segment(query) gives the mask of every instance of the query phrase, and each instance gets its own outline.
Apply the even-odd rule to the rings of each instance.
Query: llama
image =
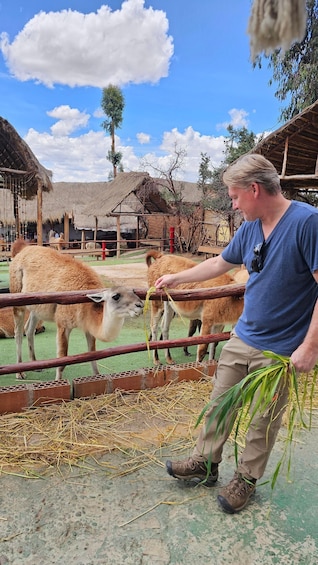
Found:
[[[44,304],[14,307],[15,334],[17,351],[17,361],[22,362],[22,342],[24,319],[26,308],[31,312],[25,330],[28,341],[30,359],[35,361],[34,340],[34,332],[36,324],[39,319],[55,322],[57,327],[57,357],[67,356],[69,337],[73,328],[80,328],[85,334],[89,352],[96,351],[96,339],[106,342],[112,341],[116,339],[123,325],[125,318],[139,316],[143,311],[143,303],[133,291],[125,287],[114,287],[100,291],[104,285],[100,277],[92,268],[80,261],[49,248],[25,245],[13,258],[9,266],[10,282],[10,292],[14,293],[19,292],[60,292],[74,290],[88,290],[88,295],[92,302],[66,305],[56,304]],[[61,380],[64,367],[56,367],[56,380]],[[97,376],[98,370],[96,361],[91,361],[93,374]],[[25,378],[24,373],[17,373],[17,379]],[[94,293],[94,288],[99,291]]]
[[[16,239],[12,246],[11,251],[11,257],[13,258],[22,250],[20,249],[24,249],[28,244],[23,238],[19,238],[17,239]]]
[[[235,323],[243,310],[243,299],[231,296],[208,300],[192,300],[176,302],[163,302],[156,300],[151,300],[151,331],[152,341],[157,339],[159,319],[163,318],[161,326],[163,339],[168,339],[170,323],[176,313],[184,318],[192,320],[201,319],[201,335],[205,335],[222,332],[226,323]],[[149,287],[153,287],[155,282],[162,274],[174,273],[194,267],[197,263],[187,258],[164,254],[155,250],[149,250],[146,255],[146,261],[148,268],[148,281]],[[218,277],[206,281],[178,285],[175,289],[187,289],[208,288],[233,284],[239,282],[230,274],[226,273]],[[199,344],[197,351],[197,361],[202,361],[207,352],[208,344]],[[166,350],[166,363],[173,363],[169,350]],[[158,352],[154,351],[153,361],[155,365],[159,364]],[[214,347],[210,356],[214,356]],[[190,334],[194,326],[189,330]]]
[[[89,250],[100,249],[102,247],[100,243],[95,241],[87,241],[85,245],[85,249]]]
[[[14,321],[13,308],[9,306],[8,307],[4,307],[0,309],[0,338],[14,338]],[[45,331],[45,327],[43,326],[42,321],[38,321],[35,330],[35,334],[41,333]],[[24,322],[26,323],[30,314],[27,310],[25,313],[25,318]]]
[[[65,243],[64,234],[62,233],[61,232],[59,236],[49,235],[49,245],[50,247],[59,251],[60,251],[65,247]],[[53,230],[51,230],[50,235],[52,231]]]

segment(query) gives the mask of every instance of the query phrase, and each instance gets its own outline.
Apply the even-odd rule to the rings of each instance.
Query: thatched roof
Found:
[[[49,222],[58,222],[62,220],[66,213],[72,218],[75,206],[86,206],[91,194],[98,198],[98,194],[103,192],[107,183],[77,183],[59,182],[53,184],[53,190],[43,194],[42,209],[42,218],[44,223]],[[0,190],[0,220],[7,224],[14,224],[13,207],[13,194],[8,190]],[[20,216],[22,221],[37,222],[37,204],[36,200],[23,201],[19,200]]]
[[[11,190],[13,186],[21,186],[21,180],[25,189],[18,194],[23,198],[31,199],[35,197],[40,186],[44,192],[52,190],[51,176],[51,172],[44,168],[39,162],[27,144],[19,135],[10,123],[0,116],[0,177],[2,181],[0,186]]]
[[[165,181],[161,179],[153,179],[147,172],[131,172],[127,173],[119,173],[112,182],[58,182],[52,183],[53,191],[43,193],[42,210],[42,222],[61,222],[65,214],[72,219],[77,229],[95,229],[97,223],[99,229],[107,230],[116,229],[116,218],[120,215],[120,224],[122,229],[131,229],[136,227],[138,215],[155,214],[172,214],[173,212],[161,194],[165,191]],[[13,208],[13,196],[9,190],[0,190],[0,221],[9,225],[14,224]],[[196,183],[173,181],[177,190],[182,190],[184,202],[197,203],[200,199],[199,193]],[[19,199],[19,214],[22,221],[37,222],[37,200],[23,201]]]
[[[73,219],[76,229],[94,229],[98,220],[98,227],[105,230],[116,229],[116,217],[120,216],[120,222],[122,229],[135,228],[138,214],[162,213],[170,214],[171,211],[148,173],[133,173],[120,173],[113,182],[94,182],[90,183],[68,182],[61,182],[53,183],[53,191],[43,194],[42,215],[43,222],[50,222],[61,221],[66,214]],[[0,220],[5,224],[14,224],[12,193],[7,190],[0,190]],[[36,201],[19,201],[20,212],[21,221],[37,222],[37,208]]]
[[[128,173],[119,173],[114,180],[106,184],[104,193],[96,197],[89,199],[87,205],[81,209],[77,206],[75,207],[74,218],[74,222],[77,227],[84,227],[88,225],[93,226],[97,219],[98,225],[102,230],[108,222],[110,218],[120,216],[122,226],[124,222],[124,217],[136,218],[139,215],[160,213],[165,214],[173,213],[162,197],[155,182],[148,173],[132,172]]]
[[[173,182],[175,190],[181,193],[183,202],[189,204],[198,204],[201,200],[202,196],[198,187],[197,183],[190,182],[186,181],[182,181],[174,180]],[[158,188],[160,192],[167,191],[166,187],[168,186],[168,181],[164,179],[154,179]]]
[[[318,191],[318,165],[317,161],[318,151],[318,100],[301,112],[283,126],[269,135],[250,152],[262,154],[273,163],[280,175],[283,190],[304,189],[308,188],[312,191]]]

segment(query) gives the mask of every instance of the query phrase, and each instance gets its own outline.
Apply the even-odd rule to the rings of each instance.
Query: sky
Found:
[[[110,145],[110,138],[101,125],[106,116],[101,109],[102,90],[110,84],[118,85],[125,99],[122,127],[116,131],[116,150],[121,152],[125,172],[146,170],[151,174],[168,169],[176,149],[185,153],[177,178],[196,183],[202,152],[210,157],[211,166],[219,166],[224,156],[224,140],[229,123],[236,128],[245,127],[256,134],[273,131],[278,128],[281,103],[275,98],[275,85],[268,86],[272,76],[265,60],[261,69],[253,68],[250,55],[250,39],[247,30],[252,0],[135,0],[99,2],[94,0],[0,0],[0,115],[7,120],[27,143],[40,163],[53,172],[53,181],[84,182],[107,181],[113,167],[106,158]]]

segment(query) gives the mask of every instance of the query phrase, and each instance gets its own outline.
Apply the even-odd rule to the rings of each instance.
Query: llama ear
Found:
[[[103,292],[99,293],[93,294],[88,294],[87,297],[94,301],[94,302],[99,303],[105,300],[105,297]]]

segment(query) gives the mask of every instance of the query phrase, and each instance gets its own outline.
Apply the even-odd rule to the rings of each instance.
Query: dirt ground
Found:
[[[318,535],[317,522],[318,490],[317,485],[318,467],[316,433],[317,423],[311,432],[303,432],[295,445],[292,477],[289,482],[282,474],[273,494],[268,483],[258,487],[254,499],[244,512],[233,516],[222,513],[217,506],[216,495],[220,487],[232,477],[234,465],[233,447],[226,447],[219,480],[215,488],[191,487],[169,477],[165,471],[165,460],[176,456],[167,446],[157,456],[155,462],[126,475],[111,472],[125,469],[127,455],[121,451],[107,453],[97,462],[85,460],[72,468],[53,469],[47,477],[26,477],[0,472],[0,565],[247,565],[318,565]],[[114,266],[100,265],[95,269],[116,284],[123,284],[137,288],[146,288],[146,265],[137,263],[132,265]],[[268,479],[281,452],[281,444],[277,441],[264,480]]]
[[[147,268],[146,263],[134,263],[122,265],[107,265],[107,259],[103,265],[99,265],[94,267],[98,274],[106,277],[110,281],[117,285],[123,285],[135,288],[148,288],[147,279]]]
[[[126,457],[124,453],[113,452],[103,457],[105,469],[89,460],[74,468],[52,472],[50,477],[40,479],[1,475],[0,508],[0,565],[196,565],[318,565],[318,551],[317,508],[318,504],[316,433],[307,433],[296,445],[291,482],[282,474],[273,494],[268,483],[259,487],[248,508],[234,516],[225,514],[217,507],[216,496],[220,487],[232,477],[234,465],[233,448],[227,447],[218,482],[214,488],[191,487],[168,476],[164,468],[165,458],[175,456],[168,448],[162,451],[160,464],[148,464],[143,468],[124,476],[112,476],[109,468],[125,469]],[[274,450],[265,479],[268,479],[280,449],[279,443]]]

